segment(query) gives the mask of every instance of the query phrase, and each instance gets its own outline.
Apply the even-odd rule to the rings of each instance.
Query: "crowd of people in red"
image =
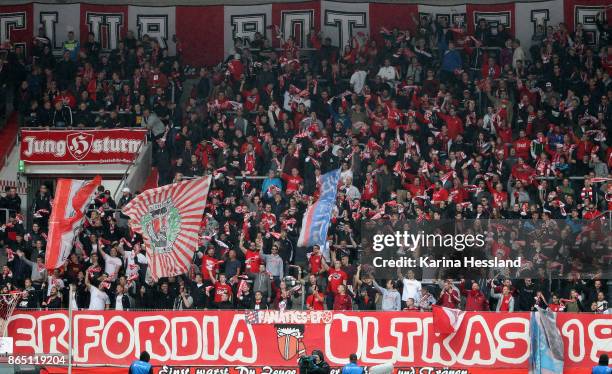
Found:
[[[252,40],[236,39],[234,51],[216,67],[201,69],[193,90],[182,95],[184,81],[180,55],[170,57],[154,38],[138,40],[130,32],[116,50],[104,54],[93,38],[76,52],[67,50],[58,62],[51,55],[43,29],[36,39],[32,57],[11,49],[7,65],[15,71],[15,106],[27,126],[146,127],[154,144],[153,157],[161,185],[207,174],[214,176],[203,225],[202,240],[190,273],[152,283],[146,274],[147,261],[141,238],[128,231],[127,217],[116,211],[132,199],[132,192],[126,189],[118,202],[101,186],[66,266],[49,274],[44,267],[47,220],[52,207],[52,185],[41,188],[32,207],[33,223],[26,227],[13,189],[0,198],[0,206],[12,209],[0,232],[8,256],[0,280],[4,292],[17,288],[27,291],[18,307],[66,307],[72,291],[76,308],[99,309],[161,308],[168,309],[211,308],[244,309],[429,310],[433,304],[476,310],[531,310],[535,305],[553,310],[607,312],[610,285],[600,271],[609,266],[612,241],[609,231],[583,230],[612,208],[612,149],[609,138],[612,121],[612,47],[609,43],[610,30],[601,22],[596,44],[588,45],[580,23],[571,31],[563,24],[539,28],[531,41],[517,40],[508,30],[479,21],[474,33],[424,17],[413,21],[413,31],[382,29],[378,35],[355,34],[350,44],[339,48],[314,29],[302,49],[291,37],[272,32],[282,45],[278,50],[260,33]],[[489,243],[493,254],[511,257],[521,253],[526,262],[520,270],[494,279],[446,279],[442,268],[431,280],[416,272],[398,272],[379,284],[366,265],[361,266],[363,222],[411,219],[423,223],[444,219],[520,220],[537,233],[533,242],[513,241],[512,232],[498,233]],[[296,246],[305,207],[317,199],[320,175],[340,167],[341,177],[326,246],[305,248]],[[566,248],[579,248],[600,272],[581,277],[581,264],[563,258]],[[551,268],[562,276],[553,281]]]

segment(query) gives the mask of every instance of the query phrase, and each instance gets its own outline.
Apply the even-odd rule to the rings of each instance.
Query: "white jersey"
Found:
[[[90,286],[89,291],[90,289],[90,299],[89,310],[105,310],[106,305],[110,305],[110,299],[108,295],[94,286]]]
[[[403,284],[402,301],[406,301],[410,298],[414,299],[415,303],[419,302],[421,291],[421,282],[414,279],[409,279],[405,278],[402,280]]]

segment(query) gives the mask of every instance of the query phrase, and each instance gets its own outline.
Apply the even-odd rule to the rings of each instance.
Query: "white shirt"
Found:
[[[376,76],[380,76],[384,80],[396,80],[397,72],[393,66],[382,66]]]
[[[78,310],[77,297],[76,291],[70,291],[71,297],[69,297],[70,307],[74,310]]]
[[[102,251],[103,256],[105,263],[105,268],[104,272],[108,274],[111,281],[114,281],[116,278],[119,270],[122,265],[122,261],[121,259],[117,257],[113,257],[108,255]]]
[[[122,303],[123,294],[118,294],[116,295],[115,306],[115,310],[124,310]]]
[[[105,310],[105,306],[110,304],[110,300],[107,294],[94,286],[90,286],[89,291],[90,289],[90,299],[89,310]]]
[[[358,189],[353,185],[348,186],[344,185],[343,188],[347,197],[352,200],[359,199],[361,198],[361,195]]]
[[[356,70],[352,75],[350,79],[350,83],[353,88],[354,92],[358,94],[358,95],[361,94],[365,85],[365,81],[367,76],[366,72],[362,70]]]
[[[419,301],[421,292],[421,282],[414,279],[410,279],[404,278],[403,281],[402,301],[406,301],[410,298],[414,299],[416,304]]]
[[[138,271],[130,268],[130,265],[134,265],[135,263],[135,259],[138,259],[138,263],[142,265],[147,264],[148,262],[145,255],[141,252],[138,252],[137,256],[133,250],[125,250],[123,256],[127,263],[127,267],[126,272],[128,276],[138,273]]]

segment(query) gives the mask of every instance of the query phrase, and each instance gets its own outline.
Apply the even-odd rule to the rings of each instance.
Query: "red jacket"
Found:
[[[443,113],[438,113],[438,115],[445,123],[448,129],[448,135],[452,140],[456,140],[457,135],[463,133],[464,129],[462,120],[457,116],[453,116],[447,115]]]
[[[489,311],[489,303],[487,298],[482,291],[478,290],[479,291],[471,290],[466,290],[465,288],[464,281],[459,285],[462,295],[466,296],[465,311]]]
[[[334,298],[333,310],[352,310],[352,302],[350,296],[349,296],[345,294],[344,295],[336,294]]]
[[[526,137],[522,138],[520,138],[514,142],[513,146],[516,152],[516,156],[522,158],[526,161],[530,159],[530,154],[531,140]]]
[[[438,302],[438,305],[445,307],[456,309],[458,306],[460,301],[459,296],[456,290],[452,289],[450,293],[446,292],[443,292]]]

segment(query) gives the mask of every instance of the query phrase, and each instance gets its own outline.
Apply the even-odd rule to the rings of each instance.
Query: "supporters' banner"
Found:
[[[101,52],[108,52],[118,47],[119,43],[125,36],[128,29],[128,7],[123,5],[107,5],[87,4],[83,3],[80,7],[81,20],[80,25],[81,43],[83,44],[87,42],[89,32],[94,33],[94,39],[100,43]]]
[[[466,4],[467,30],[472,33],[480,19],[484,19],[489,27],[490,35],[494,36],[497,35],[497,28],[500,24],[505,26],[513,36],[515,31],[515,4],[510,2],[511,3],[493,4]],[[521,24],[526,23],[526,21],[521,20]]]
[[[307,208],[303,218],[300,235],[297,244],[301,247],[306,247],[316,245],[322,246],[326,241],[328,228],[331,216],[333,206],[335,203],[337,192],[337,187],[340,176],[340,169],[329,172],[321,176],[321,185],[319,191],[320,195],[318,200]]]
[[[73,130],[21,130],[20,159],[26,163],[67,164],[88,164],[131,163],[138,154],[142,145],[146,140],[147,130],[142,129],[88,130]]]
[[[394,4],[390,7],[391,4],[381,3],[373,3],[369,5],[370,33],[371,36],[380,43],[382,42],[382,37],[381,30],[384,28],[390,31],[396,27],[401,31],[409,30],[413,36],[416,29],[416,23],[412,20],[418,18],[418,13],[419,6],[416,4]]]
[[[556,25],[564,21],[562,8],[557,1],[547,1],[528,3],[516,3],[516,20],[518,26],[515,35],[522,43],[523,49],[527,52],[532,43],[532,37],[540,25],[545,30],[548,25]]]
[[[323,33],[326,37],[330,37],[333,45],[343,48],[350,43],[351,39],[361,33],[368,36],[370,32],[369,15],[369,6],[371,5],[366,2],[360,3],[353,2],[347,3],[328,1],[321,1],[322,25],[322,29]]]
[[[82,224],[85,217],[84,213],[91,201],[93,195],[96,189],[101,183],[101,176],[96,176],[92,181],[88,182],[83,180],[65,179],[59,179],[57,183],[53,207],[49,220],[49,232],[47,245],[45,255],[45,264],[47,269],[51,270],[56,269],[64,265],[73,247],[73,241],[77,230]]]
[[[221,30],[225,30],[223,22],[224,7],[220,5],[212,6],[200,6],[176,7],[176,34],[180,44],[180,48],[184,61],[194,64],[211,66],[219,63],[224,58],[224,38]],[[195,25],[205,25],[206,29],[211,31],[199,32],[194,30]],[[211,30],[219,30],[217,33]]]
[[[582,40],[587,44],[593,44],[599,39],[599,31],[596,24],[597,17],[604,17],[607,21],[608,25],[610,25],[612,21],[612,8],[609,0],[564,0],[564,15],[565,21],[569,30],[572,31],[577,23],[582,23],[585,36]]]
[[[248,41],[254,40],[255,34],[259,33],[265,36],[269,41],[273,36],[270,29],[272,16],[272,4],[260,4],[262,5],[238,6],[224,6],[224,28],[218,31],[215,36],[224,35],[224,48],[226,55],[234,51],[234,43],[238,38],[248,45]]]
[[[419,17],[426,17],[441,22],[446,22],[447,25],[456,25],[460,27],[467,26],[466,11],[466,5],[441,6],[424,4],[420,4],[418,7]]]
[[[45,31],[45,35],[49,38],[54,54],[61,54],[63,49],[63,42],[68,40],[68,32],[73,31],[75,40],[80,40],[80,6],[71,4],[52,4],[34,3],[33,8],[35,25],[32,30],[36,35],[39,27],[43,27]]]
[[[157,40],[160,44],[160,48],[168,48],[171,55],[175,53],[176,49],[176,44],[172,42],[172,38],[176,33],[176,26],[175,7],[172,6],[164,7],[159,6],[155,7],[129,6],[128,9],[128,29],[133,31],[137,38],[141,38],[145,35]],[[198,23],[194,25],[200,27],[203,25]],[[200,31],[199,35],[203,35]]]
[[[272,3],[272,25],[278,26],[284,38],[293,37],[297,45],[304,48],[308,47],[308,35],[311,29],[320,30],[321,21],[320,2],[316,1],[304,2],[294,3],[288,2]],[[274,46],[280,47],[279,39],[275,37]]]
[[[549,311],[540,310],[532,312],[530,322],[531,346],[531,351],[529,365],[529,374],[551,374],[563,372],[563,341],[556,324],[556,313]]]
[[[211,177],[206,177],[185,181],[148,190],[138,195],[124,207],[123,213],[130,217],[130,226],[133,231],[143,236],[150,272],[154,280],[164,277],[182,274],[187,272],[199,243],[199,231],[206,203]]]
[[[73,364],[78,365],[129,365],[145,349],[150,353],[152,364],[174,366],[226,366],[239,373],[236,368],[261,366],[295,368],[300,348],[310,353],[314,349],[321,349],[331,367],[339,367],[347,362],[349,354],[357,353],[361,364],[370,366],[394,360],[397,369],[428,366],[477,369],[515,369],[517,373],[527,373],[530,350],[529,313],[482,313],[468,312],[456,334],[442,336],[434,334],[432,314],[427,312],[258,311],[258,323],[249,324],[243,311],[193,311],[116,312],[112,311],[77,311],[73,313]],[[590,367],[596,364],[600,354],[610,352],[612,315],[559,313],[556,322],[565,345],[564,366],[567,373],[590,373]],[[13,355],[32,355],[36,353],[67,353],[69,337],[66,311],[17,312],[8,325],[8,335],[14,340]]]
[[[24,48],[27,54],[28,53],[32,37],[36,31],[36,27],[33,26],[33,4],[26,4],[24,5],[0,5],[0,42],[9,40],[14,41],[14,46]]]
[[[129,29],[138,37],[146,34],[158,40],[173,53],[177,50],[182,53],[184,62],[194,65],[215,65],[232,51],[236,37],[252,40],[255,33],[260,32],[277,48],[276,27],[286,36],[294,36],[299,45],[304,46],[305,36],[311,27],[329,37],[335,46],[344,47],[355,37],[370,35],[380,42],[380,28],[416,31],[413,17],[427,16],[459,25],[465,24],[470,32],[480,18],[485,19],[493,31],[498,24],[503,23],[522,41],[523,47],[528,48],[536,25],[556,25],[563,20],[571,31],[578,22],[584,26],[586,43],[593,43],[599,36],[595,20],[602,10],[609,25],[612,20],[612,7],[607,6],[610,0],[552,0],[497,3],[486,4],[482,3],[441,6],[432,0],[419,3],[377,2],[344,3],[335,1],[315,0],[313,1],[248,5],[175,6],[164,2],[155,7],[119,5],[75,4],[52,4],[36,3],[21,5],[0,5],[0,40],[10,40],[13,44],[30,49],[33,37],[37,35],[39,26],[43,27],[52,44],[55,53],[61,53],[63,42],[68,38],[68,29],[73,31],[83,47],[87,41],[88,33],[92,32],[104,50],[113,49]]]

